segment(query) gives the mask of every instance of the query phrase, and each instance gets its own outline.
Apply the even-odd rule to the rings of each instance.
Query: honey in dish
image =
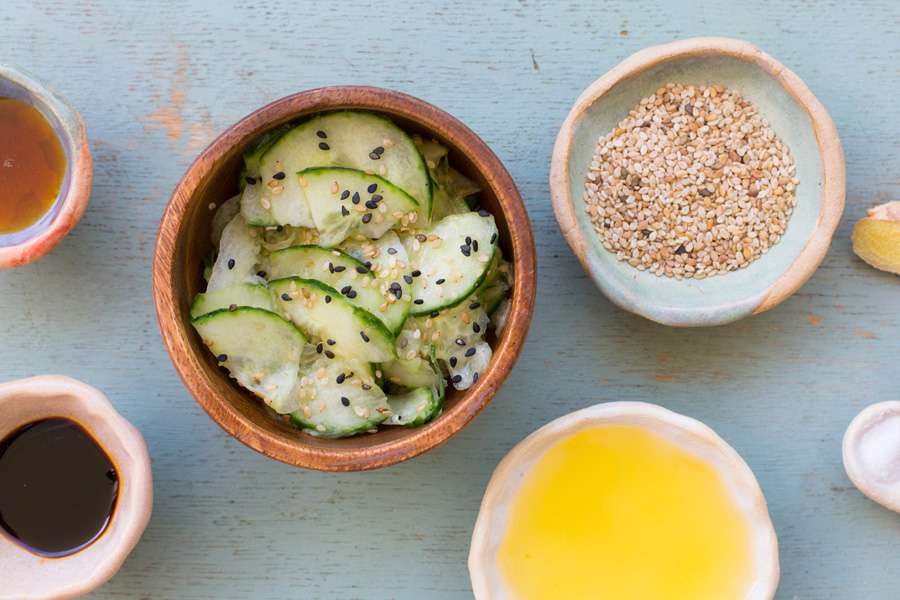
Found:
[[[64,151],[51,126],[39,111],[31,105],[18,99],[0,97],[0,234],[8,234],[23,230],[36,222],[51,208],[58,195],[66,166]]]
[[[0,442],[0,526],[8,535],[33,552],[50,557],[66,556],[83,548],[103,533],[112,515],[118,495],[119,479],[112,461],[86,430],[73,421],[63,418],[51,418],[30,423],[16,430]]]
[[[613,425],[586,429],[552,446],[537,462],[524,481],[512,505],[506,531],[498,552],[498,567],[512,597],[522,600],[728,600],[744,598],[751,585],[752,556],[749,527],[714,468],[662,437],[638,427]]]

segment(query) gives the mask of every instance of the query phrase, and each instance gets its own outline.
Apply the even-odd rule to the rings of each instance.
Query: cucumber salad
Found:
[[[379,425],[420,426],[441,414],[446,384],[463,391],[476,383],[493,356],[485,334],[503,328],[513,274],[498,245],[498,231],[493,215],[478,206],[478,186],[449,165],[447,148],[436,142],[411,136],[380,115],[361,111],[329,112],[264,134],[246,154],[238,185],[241,192],[214,210],[211,226],[214,249],[205,266],[206,291],[197,295],[190,308],[192,323],[205,344],[233,379],[299,428],[315,436],[342,437],[378,430]]]

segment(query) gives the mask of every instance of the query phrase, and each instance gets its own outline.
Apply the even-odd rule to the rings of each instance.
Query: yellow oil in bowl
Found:
[[[745,598],[751,583],[753,564],[750,528],[720,476],[712,466],[659,435],[634,425],[602,425],[581,431],[552,445],[530,470],[510,508],[508,523],[497,554],[499,571],[512,597],[523,600],[726,600]]]

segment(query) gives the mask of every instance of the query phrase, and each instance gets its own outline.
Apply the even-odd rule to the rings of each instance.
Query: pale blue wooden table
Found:
[[[853,488],[840,465],[840,440],[845,426],[860,407],[900,396],[900,278],[869,269],[850,253],[849,230],[868,204],[900,198],[900,7],[894,0],[770,2],[496,2],[344,3],[302,2],[1,0],[0,7],[0,62],[13,62],[45,78],[82,110],[95,158],[95,189],[86,219],[52,254],[38,264],[0,275],[0,381],[55,371],[98,385],[144,433],[153,459],[156,499],[151,525],[120,573],[93,598],[275,599],[455,599],[471,597],[466,566],[468,542],[484,486],[496,462],[523,436],[552,418],[598,401],[651,400],[706,421],[734,445],[755,471],[765,491],[781,543],[782,599],[900,599],[900,516],[872,504]],[[151,299],[150,266],[156,228],[169,193],[193,157],[221,130],[265,102],[298,90],[337,83],[366,83],[403,90],[443,107],[471,126],[499,154],[521,189],[534,225],[539,259],[538,302],[527,346],[509,382],[485,412],[447,445],[408,463],[374,473],[334,475],[302,471],[267,460],[227,436],[194,403],[177,377],[161,344]],[[586,278],[559,234],[548,199],[548,161],[556,131],[579,91],[630,53],[648,45],[703,34],[731,35],[753,41],[797,72],[830,110],[840,130],[847,159],[848,203],[844,220],[823,266],[791,300],[765,315],[713,330],[673,330],[637,318],[612,307]]]

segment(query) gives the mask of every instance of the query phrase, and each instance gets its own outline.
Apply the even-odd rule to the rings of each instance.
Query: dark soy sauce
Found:
[[[51,418],[30,423],[13,432],[0,443],[0,526],[13,538],[36,553],[46,556],[64,556],[80,550],[102,534],[114,510],[118,492],[118,477],[113,464],[105,452],[84,429],[70,419]]]

